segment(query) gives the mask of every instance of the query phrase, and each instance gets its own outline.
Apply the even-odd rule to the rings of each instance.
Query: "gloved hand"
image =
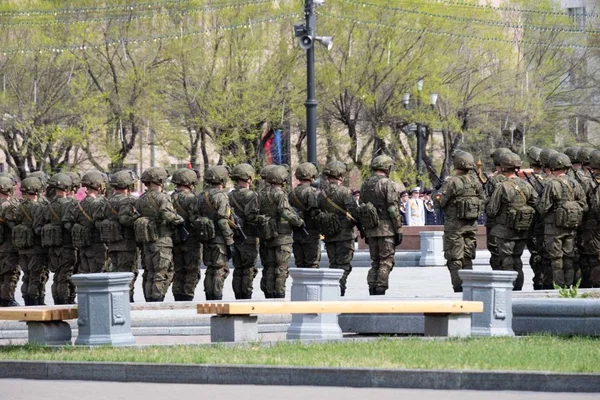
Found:
[[[394,236],[394,247],[396,247],[400,245],[402,243],[403,235],[402,233],[396,233]]]

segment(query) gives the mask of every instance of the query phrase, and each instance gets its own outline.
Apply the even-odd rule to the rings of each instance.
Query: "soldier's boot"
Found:
[[[187,295],[179,295],[180,299],[180,301],[193,301],[194,297],[195,296]]]
[[[6,307],[17,307],[21,305],[13,299],[11,299],[6,301]]]
[[[64,305],[68,304],[68,298],[60,297],[59,297],[56,299],[60,302],[58,304]]]
[[[462,286],[458,287],[453,287],[454,292],[457,293],[462,293],[463,291]]]
[[[130,292],[129,297],[129,299],[130,303],[134,303],[134,294]],[[67,303],[70,304],[72,303]]]
[[[285,298],[285,293],[275,293],[274,295],[273,293],[273,298],[283,298],[281,299]]]
[[[174,300],[177,301],[182,301],[181,299],[181,295],[179,294],[173,294]]]
[[[222,300],[223,297],[221,293],[220,295],[213,295],[213,300],[218,300],[216,301]]]
[[[7,302],[9,301],[0,299],[0,307],[5,307],[9,306],[6,304],[8,304]]]
[[[60,305],[64,304],[60,298],[59,297],[54,297],[56,298],[53,298],[55,306],[56,305]]]
[[[33,306],[42,305],[39,302],[39,298],[37,297],[29,296],[30,304],[28,305]]]
[[[369,295],[375,295],[375,288],[373,287],[369,287]]]
[[[43,296],[41,296],[37,298],[37,304],[35,305],[39,305],[43,306],[47,305],[45,303],[45,295]]]
[[[533,284],[533,289],[536,290],[543,290],[544,288],[543,284]]]
[[[25,295],[21,296],[23,297],[24,303],[25,306],[29,306],[30,305],[29,302],[30,302],[29,300],[29,296]]]
[[[236,292],[235,295],[235,299],[243,299],[243,294],[241,293]]]
[[[374,295],[385,295],[386,291],[386,289],[382,288],[375,288],[374,291]]]
[[[248,300],[252,299],[252,293],[242,293],[241,295],[241,299],[244,299]]]
[[[265,292],[265,298],[274,298],[274,294],[269,292]]]
[[[345,295],[346,289],[344,288],[340,288],[340,297],[344,297]]]
[[[210,294],[207,292],[205,292],[205,296],[207,301],[214,300],[214,297],[211,292]]]

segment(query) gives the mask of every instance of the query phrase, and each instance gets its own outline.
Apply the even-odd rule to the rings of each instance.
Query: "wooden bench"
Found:
[[[211,318],[211,340],[215,342],[234,341],[258,341],[257,315],[266,314],[292,314],[292,322],[287,333],[287,339],[331,339],[342,338],[342,332],[339,326],[337,314],[344,313],[363,314],[386,313],[421,313],[425,315],[425,336],[471,336],[471,313],[483,312],[483,303],[470,301],[424,300],[393,300],[389,301],[365,300],[363,301],[303,301],[293,302],[281,301],[217,303],[201,303],[197,305],[197,314],[217,314]]]
[[[66,305],[64,306],[13,307],[0,309],[0,320],[14,320],[27,322],[28,330],[28,339],[29,343],[36,343],[46,345],[60,345],[71,344],[71,327],[65,320],[78,319],[78,311],[76,305]]]

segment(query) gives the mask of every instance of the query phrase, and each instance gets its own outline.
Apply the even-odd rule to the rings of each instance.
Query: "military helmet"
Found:
[[[167,171],[161,167],[149,167],[142,173],[141,178],[142,183],[147,185],[151,184],[164,185],[169,176]]]
[[[511,153],[511,150],[507,148],[501,147],[497,148],[490,153],[490,157],[492,160],[495,166],[499,166],[500,164],[500,158],[502,154],[507,153]]]
[[[72,181],[72,189],[73,191],[77,191],[81,186],[81,175],[78,173],[80,172],[71,171],[66,173],[68,174]]]
[[[590,159],[591,153],[595,150],[592,148],[588,147],[584,147],[582,148],[581,148],[577,156],[579,164],[580,163],[583,165],[588,165],[590,161]]]
[[[499,160],[499,166],[504,169],[519,168],[521,167],[521,158],[516,154],[512,152],[505,152],[498,156]]]
[[[296,169],[295,173],[295,177],[299,180],[313,180],[318,176],[318,172],[316,166],[312,163],[306,162],[299,165]]]
[[[182,168],[175,171],[171,177],[171,181],[175,184],[179,186],[188,186],[190,187],[195,185],[198,181],[198,177],[195,171],[191,169],[186,168]]]
[[[540,161],[543,167],[550,168],[550,158],[554,155],[559,153],[555,150],[546,148],[541,151],[540,156]]]
[[[11,174],[7,172],[2,172],[1,174],[0,172],[0,177],[7,178],[11,180],[15,185],[17,182],[17,180],[14,175]]]
[[[58,173],[50,177],[48,181],[48,188],[58,189],[66,192],[71,190],[73,185],[73,181],[71,177],[67,174],[63,173]]]
[[[582,148],[580,147],[567,147],[564,152],[565,155],[567,155],[571,163],[579,163],[578,156],[579,153]]]
[[[273,184],[284,184],[288,180],[289,172],[285,166],[280,166],[278,165],[274,168],[270,168],[266,176],[266,182]]]
[[[600,169],[600,150],[595,150],[591,153],[590,158],[590,168],[596,169]]]
[[[221,165],[210,167],[205,171],[204,180],[206,183],[218,185],[218,184],[225,185],[229,177],[229,172],[227,168]]]
[[[570,158],[566,154],[562,153],[558,153],[550,157],[549,164],[550,169],[555,170],[567,169],[568,168],[572,166],[572,164]]]
[[[15,185],[14,181],[11,179],[7,177],[0,177],[0,193],[2,193],[8,195],[12,193],[14,189]]]
[[[99,171],[95,170],[87,172],[83,175],[81,181],[81,185],[84,187],[96,190],[100,190],[105,189],[106,185],[105,175]]]
[[[463,170],[467,171],[473,169],[475,166],[475,162],[473,157],[470,153],[460,150],[454,154],[453,165],[455,169]]]
[[[137,179],[136,174],[131,170],[126,169],[124,170],[118,171],[110,175],[110,183],[109,181],[110,186],[116,189],[126,189],[131,188]]]
[[[254,178],[255,174],[255,170],[251,165],[246,163],[236,165],[231,172],[231,180],[236,181],[240,180],[243,181],[248,181]]]
[[[40,194],[43,189],[43,185],[41,181],[38,177],[26,177],[21,183],[21,191],[22,193],[31,194]]]
[[[337,161],[332,161],[326,165],[323,171],[323,174],[328,177],[334,178],[341,179],[347,171],[347,166],[343,162]],[[380,167],[376,169],[381,169]]]
[[[44,188],[48,185],[47,184],[49,178],[47,173],[43,171],[35,171],[28,174],[27,177],[36,177],[41,181],[42,185],[43,189]]]
[[[530,165],[532,166],[541,167],[542,165],[541,160],[540,162],[540,157],[542,150],[541,148],[535,147],[533,146],[528,148],[526,154],[529,160]]]
[[[370,166],[371,170],[379,170],[386,171],[388,174],[394,166],[394,162],[392,158],[386,155],[381,155],[372,159]]]

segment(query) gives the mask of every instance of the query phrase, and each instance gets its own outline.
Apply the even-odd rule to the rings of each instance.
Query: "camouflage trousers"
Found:
[[[489,226],[486,226],[486,242],[487,248],[491,255],[490,260],[490,265],[493,270],[502,270],[501,264],[501,260],[500,253],[497,242],[497,237],[490,234],[493,227],[493,225]]]
[[[193,246],[185,244],[179,244],[174,246],[173,251],[174,274],[172,290],[175,300],[192,300],[201,277],[200,268],[202,256],[201,255],[202,249],[200,245]],[[179,296],[185,296],[182,298]],[[191,241],[192,239],[187,240]]]
[[[289,273],[288,265],[292,251],[292,244],[286,244],[275,246],[261,248],[261,259],[264,257],[262,277],[261,280],[261,289],[264,293],[266,298],[285,298],[286,283]]]
[[[19,256],[15,251],[10,253],[0,253],[0,300],[14,300],[14,296],[20,275]]]
[[[234,247],[233,262],[234,269],[233,274],[233,289],[236,299],[251,299],[253,292],[253,281],[257,274],[256,262],[258,254],[258,243],[250,238],[243,243],[235,243]]]
[[[347,279],[352,270],[351,264],[354,253],[354,240],[347,240],[343,241],[326,242],[325,247],[328,256],[330,269],[343,269],[343,274],[339,281],[340,287],[340,295],[344,297],[347,286]]]
[[[220,243],[209,243],[203,243],[203,261],[206,266],[204,285],[206,300],[221,300],[223,295],[224,282],[229,275],[229,269],[227,264],[228,260],[227,253],[227,245]]]
[[[498,247],[501,262],[501,266],[499,270],[508,271],[513,271],[517,272],[517,277],[513,285],[513,290],[518,291],[522,290],[524,281],[523,268],[521,257],[525,248],[527,240],[525,239],[520,239],[516,240],[497,237],[496,236],[495,241]]]
[[[384,237],[372,237],[368,238],[369,242],[369,248],[371,263],[371,267],[367,275],[367,281],[369,288],[370,294],[384,294],[389,287],[389,276],[395,265],[394,258],[395,253],[394,238],[393,236],[386,236]]]
[[[133,277],[129,285],[130,291],[130,302],[133,302],[135,283],[139,274],[138,265],[139,260],[137,246],[131,251],[109,251],[109,257],[111,261],[111,265],[110,272],[129,272],[133,273]]]
[[[600,230],[590,230],[581,231],[581,249],[579,262],[581,274],[581,281],[580,288],[596,288],[600,287]]]
[[[543,289],[543,265],[551,263],[545,250],[544,241],[543,224],[539,224],[534,227],[527,240],[527,248],[530,253],[530,257],[529,262],[534,274],[533,281],[533,286],[534,290]]]
[[[464,231],[444,231],[443,243],[444,255],[447,263],[447,267],[450,273],[452,285],[455,292],[462,292],[462,281],[457,272],[462,269],[472,269],[473,261],[476,255],[476,230],[466,230]]]
[[[555,234],[546,234],[544,238],[545,247],[550,259],[550,264],[545,266],[544,275],[544,286],[549,289],[555,284],[562,287],[573,285],[576,281],[574,265],[575,237],[575,231]]]
[[[48,277],[44,272],[46,265],[46,259],[47,255],[44,253],[19,253],[19,265],[23,272],[21,292],[24,297],[37,301],[44,295],[40,288],[46,284]]]
[[[52,288],[51,288],[54,301],[56,305],[74,303],[75,293],[71,288],[72,282],[72,277],[75,266],[77,254],[75,249],[71,247],[53,247],[48,250],[49,270],[54,273]]]
[[[295,264],[296,268],[318,268],[319,266],[321,252],[320,243],[320,235],[318,231],[308,231],[309,235],[305,237],[300,234],[294,233],[293,251]]]
[[[99,243],[95,243],[84,248],[80,248],[78,251],[81,261],[78,273],[84,274],[89,273],[97,273],[108,272],[107,251],[107,246],[101,242]]]
[[[143,290],[146,301],[151,302],[159,302],[163,301],[173,277],[174,270],[173,263],[173,257],[172,248],[168,246],[164,246],[153,243],[144,243],[142,253],[144,269],[143,276]]]

